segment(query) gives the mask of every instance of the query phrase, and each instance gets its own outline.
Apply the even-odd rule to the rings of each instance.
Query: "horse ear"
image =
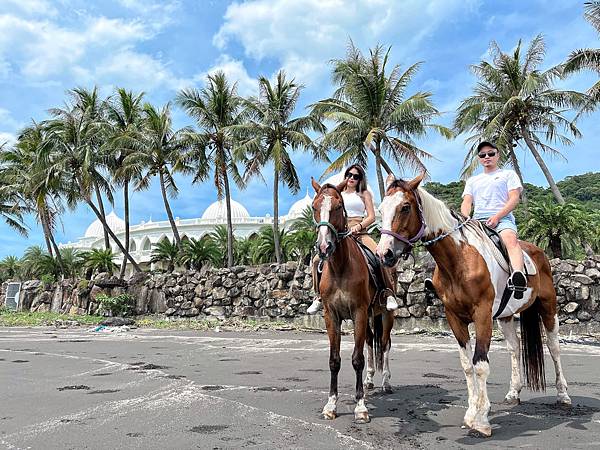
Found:
[[[409,186],[411,190],[415,190],[417,189],[424,178],[426,174],[426,171],[423,171],[423,172],[408,183]]]
[[[321,187],[313,177],[311,177],[311,183],[316,193],[318,193],[320,191]]]
[[[337,189],[338,191],[343,192],[346,187],[348,179],[344,179],[341,183],[337,185]]]
[[[385,186],[386,192],[390,186],[396,179],[396,178],[394,174],[390,172],[387,177],[385,182]]]

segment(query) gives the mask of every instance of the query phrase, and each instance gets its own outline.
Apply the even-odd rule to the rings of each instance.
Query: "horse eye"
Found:
[[[401,211],[401,212],[405,213],[409,211],[410,209],[410,204],[406,204],[402,206]]]

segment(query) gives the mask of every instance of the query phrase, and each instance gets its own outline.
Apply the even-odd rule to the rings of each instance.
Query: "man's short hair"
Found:
[[[486,147],[490,147],[496,149],[494,150],[498,150],[498,149],[493,143],[486,141],[482,141],[482,142],[478,144],[477,149],[478,153],[482,148]]]

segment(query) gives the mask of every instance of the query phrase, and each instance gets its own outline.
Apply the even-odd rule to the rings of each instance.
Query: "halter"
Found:
[[[427,247],[441,240],[462,228],[466,224],[472,219],[468,218],[464,221],[460,223],[450,231],[443,233],[436,237],[430,240],[423,241],[423,236],[424,238],[426,228],[427,228],[423,213],[421,200],[417,191],[411,191],[415,197],[418,207],[418,214],[421,225],[420,229],[415,236],[411,238],[407,238],[390,230],[381,229],[381,234],[389,235],[406,244],[405,248],[401,256],[406,260],[417,242],[421,240],[422,245]]]

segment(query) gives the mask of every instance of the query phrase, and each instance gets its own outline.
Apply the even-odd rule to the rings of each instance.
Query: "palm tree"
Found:
[[[263,226],[259,231],[258,236],[253,240],[252,257],[252,262],[255,264],[269,263],[276,262],[280,263],[289,260],[292,252],[292,243],[288,234],[285,229],[277,230],[279,234],[275,240],[273,227]],[[276,247],[276,242],[280,242],[281,259],[277,262]]]
[[[218,225],[214,227],[213,231],[207,234],[205,238],[211,240],[215,245],[218,250],[220,255],[222,255],[219,265],[225,264],[229,267],[231,267],[235,261],[235,259],[233,260],[231,265],[229,265],[228,249],[229,247],[229,231],[227,226],[222,225]],[[235,249],[236,238],[232,241]]]
[[[16,256],[10,255],[3,258],[0,262],[0,281],[3,282],[7,280],[15,279],[18,275],[20,271],[20,261]]]
[[[127,167],[126,171],[130,173],[137,173],[142,174],[135,184],[137,190],[143,190],[148,188],[153,177],[158,175],[164,205],[177,247],[181,247],[181,240],[168,199],[178,194],[178,189],[173,175],[175,171],[189,171],[184,162],[184,156],[190,145],[189,136],[192,130],[188,128],[173,130],[169,103],[159,110],[147,102],[143,108],[143,117],[142,140],[136,144],[136,150],[124,158],[124,163]]]
[[[77,249],[73,248],[60,248],[60,253],[63,265],[64,275],[74,280],[76,279],[78,274],[79,274],[83,264],[82,255]]]
[[[179,260],[180,256],[180,248],[173,239],[172,242],[167,239],[164,239],[155,244],[151,254],[151,263],[168,263],[167,271],[172,272],[175,268],[175,266]]]
[[[260,175],[260,170],[269,162],[273,164],[274,175],[273,184],[273,202],[274,206],[273,229],[276,262],[282,263],[279,223],[278,195],[280,181],[294,193],[299,191],[300,185],[297,173],[288,150],[310,149],[316,159],[324,159],[322,155],[306,132],[324,132],[325,128],[317,116],[305,116],[292,119],[291,116],[296,106],[302,86],[287,80],[284,71],[279,71],[274,85],[265,77],[259,77],[259,97],[246,100],[246,110],[249,116],[247,122],[230,128],[244,140],[236,151],[246,160],[246,177]]]
[[[222,258],[222,254],[215,243],[210,239],[201,238],[201,239],[192,238],[183,242],[181,251],[180,262],[193,269],[198,270],[206,263],[218,266]]]
[[[600,75],[600,49],[579,49],[572,52],[569,56],[563,68],[565,75],[584,70],[592,70]],[[600,33],[600,1],[584,2],[584,16],[593,27]],[[600,101],[600,79],[587,92],[594,101]]]
[[[385,73],[391,48],[385,50],[381,45],[371,49],[368,56],[364,56],[361,51],[350,42],[345,59],[333,60],[333,81],[339,86],[332,97],[318,102],[312,105],[312,114],[335,122],[336,126],[323,137],[322,144],[324,148],[338,150],[340,154],[327,169],[325,173],[341,169],[351,161],[367,166],[369,151],[374,155],[379,188],[381,199],[384,194],[384,185],[382,167],[389,173],[393,171],[385,158],[389,157],[399,165],[406,165],[421,170],[426,170],[423,160],[432,156],[417,146],[412,139],[426,136],[429,130],[433,130],[450,139],[454,134],[445,127],[431,123],[432,119],[440,115],[439,111],[433,105],[430,92],[417,92],[409,97],[405,97],[407,87],[420,67],[421,63],[412,64],[406,71],[402,72],[399,65],[394,66],[390,72]]]
[[[22,276],[26,279],[40,279],[45,275],[49,275],[56,276],[59,272],[59,268],[55,259],[48,253],[43,250],[40,246],[35,245],[27,248],[24,253],[20,261]]]
[[[524,237],[542,248],[547,249],[554,258],[562,258],[566,255],[572,255],[582,248],[592,237],[590,233],[592,221],[590,214],[581,207],[573,203],[557,204],[548,202],[538,203],[532,202],[530,206],[529,217],[522,231]]]
[[[82,200],[89,206],[102,224],[105,232],[110,236],[126,258],[130,261],[137,272],[141,271],[140,267],[107,224],[102,204],[102,192],[106,195],[109,201],[113,204],[112,185],[105,175],[108,168],[107,156],[100,151],[106,138],[106,128],[105,121],[99,116],[95,106],[79,106],[94,102],[86,98],[82,101],[77,100],[86,95],[75,93],[75,106],[68,106],[64,109],[55,109],[50,111],[55,118],[45,123],[51,151],[48,157],[47,174],[48,179],[52,180],[66,201],[69,207],[74,208]],[[96,196],[99,206],[93,203],[92,195]]]
[[[252,264],[252,257],[254,245],[255,241],[250,238],[243,238],[241,239],[236,239],[234,242],[234,261],[236,265],[247,265]]]
[[[195,89],[182,90],[177,97],[177,102],[189,115],[195,119],[200,130],[192,136],[195,144],[188,157],[193,165],[194,178],[193,182],[201,182],[207,179],[211,172],[217,192],[218,199],[225,197],[227,221],[227,232],[226,263],[228,267],[232,267],[234,260],[234,245],[233,228],[231,216],[231,196],[229,180],[230,175],[236,184],[240,187],[244,187],[244,183],[236,165],[233,153],[233,139],[228,127],[241,123],[243,117],[241,108],[242,100],[236,93],[236,84],[230,85],[224,73],[218,72],[207,77],[206,87],[199,91]]]
[[[0,217],[13,229],[23,236],[27,237],[27,231],[23,215],[28,212],[25,200],[20,193],[18,187],[13,184],[5,167],[0,167]]]
[[[130,219],[129,196],[129,187],[131,180],[139,180],[140,172],[130,171],[132,167],[123,164],[127,156],[133,152],[142,139],[141,133],[142,117],[142,100],[145,93],[134,94],[130,91],[120,88],[113,99],[107,102],[107,118],[109,138],[107,144],[111,151],[111,161],[110,168],[114,179],[123,186],[125,233],[124,247],[129,248],[130,244]],[[127,259],[123,258],[119,277],[123,279],[126,269]]]
[[[316,241],[316,234],[313,213],[311,207],[306,207],[302,212],[302,214],[293,224],[291,228],[289,238],[292,244],[292,252],[297,259],[305,259],[310,255]]]
[[[560,70],[556,67],[543,71],[538,69],[545,55],[545,48],[542,36],[538,35],[531,43],[524,55],[521,40],[512,54],[503,53],[494,41],[491,45],[492,62],[482,61],[478,65],[472,66],[472,70],[479,80],[474,90],[474,95],[463,100],[457,111],[454,126],[458,133],[469,132],[473,134],[466,140],[473,144],[465,161],[465,174],[472,170],[475,164],[477,143],[484,139],[494,139],[501,148],[507,149],[513,167],[518,171],[518,163],[512,152],[513,143],[522,139],[544,174],[557,201],[564,205],[564,200],[548,168],[539,151],[561,156],[559,151],[542,141],[541,135],[546,142],[553,143],[557,141],[565,145],[572,145],[572,141],[560,132],[568,133],[576,137],[582,136],[574,122],[563,116],[564,110],[585,108],[590,104],[588,96],[579,92],[554,89],[553,84],[560,76]]]
[[[115,269],[118,267],[113,261],[115,257],[111,249],[93,249],[84,253],[80,256],[83,262],[83,267],[87,270],[93,273],[100,273],[105,272],[112,275]]]

